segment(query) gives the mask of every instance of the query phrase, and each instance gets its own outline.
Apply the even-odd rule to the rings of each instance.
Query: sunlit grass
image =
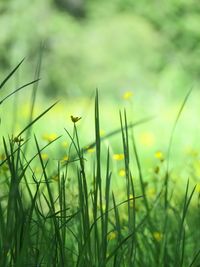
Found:
[[[23,114],[24,104],[22,98],[15,113],[4,112],[11,109],[11,104],[2,103],[1,123],[0,172],[1,179],[0,227],[0,267],[21,266],[64,266],[88,267],[93,266],[123,266],[127,267],[134,266],[198,266],[200,233],[199,229],[200,213],[199,167],[200,155],[198,151],[198,144],[193,136],[194,109],[190,110],[186,109],[189,99],[189,93],[177,106],[169,107],[164,113],[164,107],[155,114],[157,107],[150,106],[142,113],[137,102],[137,95],[126,91],[126,98],[122,95],[117,104],[111,101],[99,102],[99,94],[97,90],[93,102],[83,99],[75,99],[47,105],[47,101],[34,104],[34,108],[31,112],[32,99],[30,99],[30,112],[26,103]],[[185,112],[189,112],[192,118],[189,122],[184,119]],[[13,76],[12,71],[8,80]]]

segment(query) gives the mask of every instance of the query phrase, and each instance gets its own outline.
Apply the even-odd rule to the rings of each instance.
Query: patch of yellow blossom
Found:
[[[61,163],[63,164],[67,162],[69,159],[69,157],[67,155],[65,156],[61,159]]]
[[[144,132],[140,134],[139,138],[139,142],[143,145],[147,147],[152,147],[155,143],[155,137],[153,133],[151,132]]]
[[[61,147],[67,148],[68,146],[68,142],[67,141],[63,141],[61,145],[63,146]]]
[[[155,151],[155,158],[159,159],[160,161],[164,161],[164,155],[161,151],[157,151],[156,153]]]
[[[42,169],[40,167],[36,166],[33,171],[34,171],[34,175],[35,174],[41,173]]]
[[[198,158],[193,158],[192,161],[192,165],[195,176],[199,177],[200,175],[200,159]]]
[[[41,156],[42,160],[47,160],[49,157],[47,153],[41,153]]]
[[[103,137],[105,134],[105,130],[101,129],[100,130],[100,137]]]
[[[127,174],[126,173],[124,169],[120,169],[118,173],[119,175],[119,176],[123,177]]]
[[[20,108],[19,113],[20,111],[20,117],[24,119],[29,118],[30,114],[30,105],[28,101],[27,102],[21,105]],[[36,114],[41,112],[41,108],[37,105],[35,105],[34,108],[33,116],[37,115]]]
[[[153,236],[156,241],[159,242],[163,239],[163,234],[160,232],[157,231],[153,233]]]
[[[196,187],[196,191],[200,194],[200,183],[197,183]]]
[[[104,204],[102,204],[102,211],[105,212],[106,210],[106,205]]]
[[[59,182],[59,177],[60,176],[56,175],[52,177],[53,180],[57,182],[58,180]]]
[[[58,136],[57,134],[53,133],[49,134],[43,134],[42,139],[48,142],[51,142],[55,140]]]
[[[189,155],[190,156],[194,157],[198,157],[199,154],[198,151],[191,147],[187,147],[185,150],[185,153]]]
[[[149,188],[149,190],[148,188],[146,192],[147,196],[148,197],[154,197],[156,195],[156,191],[155,188]]]
[[[89,148],[87,150],[88,153],[94,153],[95,152],[95,148],[93,147]]]
[[[98,206],[99,211],[101,208],[102,208],[102,211],[105,212],[106,210],[106,205],[104,204],[102,204],[102,207],[99,205]]]
[[[110,231],[112,232],[108,233],[107,238],[109,241],[113,240],[117,238],[117,231]]]
[[[124,158],[124,154],[113,154],[113,159],[116,160],[123,160]]]
[[[131,91],[128,91],[124,92],[123,96],[122,96],[124,100],[128,100],[132,98],[133,94],[133,92]]]
[[[135,207],[136,209],[134,200],[133,197],[133,196],[131,193],[129,196],[129,203],[131,208],[134,208]]]

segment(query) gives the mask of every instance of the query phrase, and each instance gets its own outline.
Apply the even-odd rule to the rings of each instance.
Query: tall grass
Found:
[[[159,185],[159,189],[153,199],[147,194],[147,187],[143,174],[143,168],[135,137],[134,130],[136,126],[144,121],[129,124],[126,111],[120,113],[120,128],[108,134],[102,138],[100,134],[100,116],[98,91],[96,91],[94,114],[95,134],[95,140],[87,148],[95,147],[95,153],[92,159],[92,169],[87,167],[88,163],[85,145],[81,144],[78,126],[78,120],[72,120],[73,126],[72,134],[65,128],[66,138],[71,141],[68,150],[68,160],[64,163],[58,160],[54,169],[50,168],[51,162],[42,157],[43,151],[57,141],[59,137],[42,147],[39,138],[31,135],[30,128],[57,104],[55,103],[33,119],[33,109],[36,97],[35,93],[33,93],[29,124],[15,136],[2,137],[1,151],[3,154],[0,166],[0,267],[26,267],[30,266],[65,267],[95,267],[114,266],[130,267],[171,266],[178,267],[187,266],[194,267],[200,266],[199,217],[199,197],[196,206],[191,205],[193,198],[197,198],[195,188],[190,186],[190,178],[187,182],[185,192],[177,198],[173,196],[176,188],[172,188],[168,157],[164,177]],[[102,145],[102,140],[118,133],[123,148],[125,176],[120,189],[115,186],[116,175],[113,171],[111,153],[109,147],[105,149]],[[23,88],[37,82],[39,77],[40,62],[39,64],[35,80],[16,89],[1,100],[0,105],[11,96]],[[2,90],[23,62],[20,62],[2,82],[0,88]],[[183,102],[175,123],[176,125],[189,95],[187,95]],[[31,156],[27,151],[27,144],[37,150]],[[39,173],[34,170],[35,165],[41,168]],[[173,129],[168,152],[172,146]],[[140,185],[140,189],[134,187],[138,180]],[[28,132],[24,141],[22,136]],[[73,177],[73,181],[69,181],[69,177]],[[131,163],[135,161],[135,166]]]

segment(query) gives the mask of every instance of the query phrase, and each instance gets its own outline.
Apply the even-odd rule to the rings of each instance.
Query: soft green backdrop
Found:
[[[115,0],[109,1],[85,0],[36,0],[32,1],[26,0],[1,0],[0,5],[0,75],[2,76],[23,57],[27,58],[20,80],[31,79],[33,75],[41,42],[45,44],[43,59],[42,78],[40,90],[49,96],[58,96],[65,95],[70,97],[91,95],[97,86],[103,92],[102,96],[116,98],[125,90],[129,90],[149,92],[154,94],[161,93],[175,97],[181,93],[187,91],[190,87],[198,84],[200,75],[200,63],[199,59],[200,51],[199,43],[200,39],[199,25],[200,21],[200,5],[194,0],[147,1]]]

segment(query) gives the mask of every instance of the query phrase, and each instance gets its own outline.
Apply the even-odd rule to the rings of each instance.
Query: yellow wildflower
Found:
[[[163,234],[160,232],[154,232],[153,235],[154,239],[158,242],[160,242],[163,238]]]
[[[123,177],[127,174],[126,173],[124,169],[120,169],[118,173],[119,175],[119,176]]]
[[[52,133],[50,134],[45,134],[42,136],[43,140],[50,142],[54,141],[58,136],[56,135],[58,134]]]
[[[150,197],[154,197],[156,195],[156,191],[155,188],[149,188],[147,191],[147,196]]]
[[[100,137],[103,137],[105,134],[105,130],[101,129],[100,130]]]
[[[151,132],[144,132],[139,136],[139,140],[141,144],[147,147],[150,147],[154,145],[155,141],[155,137],[153,133]]]
[[[62,164],[63,162],[63,164],[67,162],[69,159],[69,157],[67,155],[63,157],[61,161]]]
[[[68,156],[64,156],[63,159],[64,161],[68,161],[69,157]]]
[[[24,139],[20,137],[14,137],[13,140],[14,143],[20,143],[20,142],[24,141]]]
[[[164,161],[164,156],[162,152],[161,151],[157,151],[156,153],[155,151],[155,157],[161,161]]]
[[[62,144],[63,147],[66,148],[68,147],[68,142],[67,141],[63,141]]]
[[[196,190],[199,194],[200,192],[200,184],[199,182],[196,186]]]
[[[133,200],[134,197],[131,193],[129,196],[129,204],[131,208],[135,207],[136,210],[134,199]]]
[[[105,212],[106,210],[106,205],[104,204],[102,204],[102,211]]]
[[[198,157],[199,154],[197,150],[194,149],[189,147],[190,148],[186,148],[185,151],[185,153],[189,155],[190,156],[194,157]]]
[[[95,148],[88,148],[87,151],[88,153],[92,153],[95,152]]]
[[[55,181],[58,181],[59,180],[59,176],[57,175],[56,175],[51,178]]]
[[[113,159],[116,160],[123,160],[124,158],[124,154],[113,154]]]
[[[41,168],[37,166],[36,166],[33,171],[35,171],[33,172],[37,174],[41,172]]]
[[[133,96],[133,93],[130,91],[126,91],[125,93],[124,91],[123,98],[123,99],[128,100]]]
[[[73,123],[79,122],[78,121],[82,118],[80,117],[75,117],[71,115],[71,119]]]
[[[41,156],[42,160],[47,160],[49,158],[48,154],[44,153],[42,153]]]
[[[115,231],[110,231],[112,232],[108,233],[107,237],[109,241],[113,240],[117,238],[117,232]]]

